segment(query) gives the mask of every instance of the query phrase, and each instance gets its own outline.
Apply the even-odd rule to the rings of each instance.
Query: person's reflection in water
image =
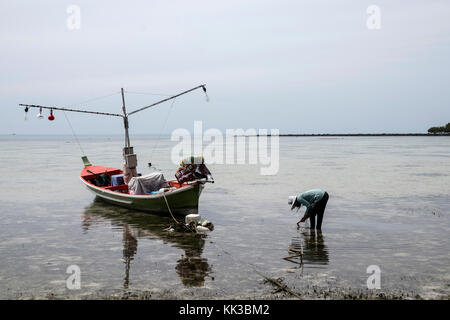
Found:
[[[182,281],[185,286],[200,287],[204,285],[205,277],[210,271],[210,267],[206,259],[201,257],[201,249],[199,253],[199,251],[195,249],[185,249],[185,254],[187,255],[182,255],[181,259],[177,261],[176,270]]]
[[[300,250],[303,245],[303,263],[313,265],[327,265],[329,261],[328,250],[325,244],[324,239],[322,232],[316,230],[310,229],[300,231],[301,236],[296,236],[292,238],[290,249]]]
[[[178,261],[175,270],[180,277],[182,282],[186,286],[203,286],[205,279],[209,274],[211,270],[206,258],[201,257],[205,241],[197,235],[193,234],[183,234],[169,233],[163,230],[167,225],[169,221],[166,217],[162,217],[153,215],[136,214],[132,212],[118,212],[118,210],[127,210],[96,201],[87,208],[83,217],[82,226],[83,231],[87,232],[92,225],[99,224],[103,224],[105,220],[110,222],[113,229],[121,228],[123,233],[122,244],[123,242],[123,258],[125,265],[124,289],[128,289],[130,282],[130,271],[132,262],[137,252],[139,238],[153,239],[156,237],[163,240],[165,243],[169,243],[174,247],[184,250],[184,253]]]

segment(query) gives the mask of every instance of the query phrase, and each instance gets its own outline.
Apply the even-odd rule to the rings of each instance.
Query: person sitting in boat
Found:
[[[312,229],[321,230],[322,222],[324,213],[327,203],[329,196],[327,192],[321,189],[312,189],[297,195],[298,196],[290,196],[288,199],[288,204],[291,205],[291,211],[295,208],[300,208],[302,204],[307,208],[304,215],[298,223],[297,221],[297,227],[302,222],[309,218],[310,220],[310,228]],[[317,216],[317,227],[316,224],[316,214]]]

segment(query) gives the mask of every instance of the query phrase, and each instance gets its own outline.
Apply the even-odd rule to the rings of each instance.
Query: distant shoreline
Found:
[[[273,136],[286,137],[358,137],[371,136],[375,137],[380,136],[428,136],[432,137],[443,136],[450,136],[450,133],[441,133],[437,134],[423,133],[356,133],[354,134],[349,133],[345,134],[279,134]],[[60,137],[73,136],[69,133],[65,134],[22,134],[8,133],[6,134],[0,134],[0,136],[16,136],[20,137],[27,136],[43,137],[48,136]],[[83,137],[87,136],[89,137],[93,137],[97,136],[102,137],[121,137],[123,134],[78,134],[78,136]],[[137,133],[133,136],[160,136],[157,134],[149,134]],[[233,135],[236,136],[272,136],[269,132],[267,135],[258,135],[260,134],[252,135]],[[170,134],[164,134],[163,136],[170,136]]]
[[[415,133],[359,133],[355,134],[279,134],[275,136],[286,137],[343,137],[348,136],[352,137],[353,136],[357,137],[362,136],[375,136],[373,137],[380,136],[428,136],[432,137],[441,136],[450,136],[450,133],[442,134]],[[267,134],[267,136],[271,136],[271,134]],[[254,135],[244,135],[247,136],[252,136]],[[254,136],[260,136],[259,134],[258,134]],[[238,135],[241,136],[243,135]]]

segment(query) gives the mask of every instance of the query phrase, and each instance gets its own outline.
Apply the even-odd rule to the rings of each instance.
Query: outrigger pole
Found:
[[[125,146],[123,150],[123,154],[127,167],[131,168],[135,168],[137,164],[136,156],[133,152],[133,148],[130,145],[128,117],[133,114],[155,106],[164,102],[169,101],[183,95],[195,90],[202,88],[206,95],[206,86],[207,85],[203,84],[170,97],[164,99],[150,105],[142,107],[129,113],[127,113],[125,104],[124,91],[121,87],[122,103],[123,103],[122,108],[123,114],[110,113],[66,108],[43,106],[39,105],[25,104],[19,104],[19,106],[26,107],[25,111],[27,112],[29,108],[50,109],[51,111],[56,110],[74,112],[85,113],[118,117],[122,117],[124,121],[125,137]]]
[[[91,111],[81,110],[64,108],[54,107],[43,106],[39,105],[21,104],[18,105],[30,108],[37,108],[44,109],[57,110],[74,112],[85,113],[95,114],[100,115],[115,116],[119,117],[123,117],[124,116],[120,114],[110,113],[101,112]]]

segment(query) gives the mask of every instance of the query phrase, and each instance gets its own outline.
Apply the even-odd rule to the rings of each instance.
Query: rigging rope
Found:
[[[70,107],[86,103],[98,100],[112,96],[118,94],[122,93],[120,92],[116,92],[106,95],[97,97],[81,102],[64,106],[65,107]]]
[[[163,125],[158,135],[157,142],[156,140],[156,145],[154,145],[152,149],[151,156],[150,158],[153,159],[153,155],[155,148],[157,148],[159,145],[161,135],[164,130],[167,123],[169,117],[173,108],[173,106],[175,102],[176,99],[173,99],[170,107],[167,114],[165,119],[163,123]]]
[[[73,134],[76,141],[80,149],[83,156],[85,156],[86,155],[82,147],[81,146],[81,145],[77,136],[71,124],[71,123],[68,118],[65,111],[63,111],[65,117],[71,129],[72,133]]]
[[[63,111],[63,113],[68,123],[74,137],[80,149],[83,156],[85,156],[86,155],[77,136],[73,127],[65,111]],[[86,104],[85,103],[94,101],[109,97],[121,93],[119,92],[114,92],[114,93],[90,99],[79,103],[67,105],[63,107],[71,107],[82,104]]]
[[[162,96],[172,96],[172,94],[155,93],[141,92],[125,91],[124,92],[131,94],[138,94],[145,95]]]

